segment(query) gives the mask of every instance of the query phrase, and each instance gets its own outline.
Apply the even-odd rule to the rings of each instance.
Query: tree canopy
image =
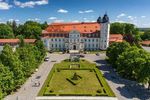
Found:
[[[149,30],[145,32],[143,32],[145,33],[141,36],[142,40],[150,40],[150,30]]]
[[[8,25],[4,24],[0,24],[0,38],[14,38],[14,36],[12,28]]]
[[[134,46],[130,46],[129,43],[125,42],[121,42],[123,43],[115,43],[111,45],[110,46],[107,50],[106,54],[109,58],[109,62],[113,65],[114,68],[116,68],[118,74],[125,78],[138,81],[138,82],[145,83],[149,83],[149,89],[150,87],[150,53],[146,52],[144,49],[140,48],[138,48],[135,44]]]
[[[14,91],[20,87],[25,81],[35,70],[42,61],[42,60],[46,53],[46,51],[41,41],[39,39],[35,45],[29,44],[24,44],[19,46],[16,51],[13,51],[11,46],[7,45],[5,45],[3,50],[2,51],[0,55],[0,86],[1,88],[0,93],[2,90],[2,94],[1,92],[0,95],[5,96],[9,94],[13,91]]]

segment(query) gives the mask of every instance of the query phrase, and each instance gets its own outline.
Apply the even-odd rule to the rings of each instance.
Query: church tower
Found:
[[[100,16],[97,20],[97,21],[100,25],[100,49],[102,50],[106,50],[109,46],[109,39],[110,29],[110,25],[109,18],[107,14],[105,14],[102,19]]]

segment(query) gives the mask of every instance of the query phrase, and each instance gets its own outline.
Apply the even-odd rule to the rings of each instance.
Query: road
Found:
[[[99,55],[101,56],[97,56],[94,54],[86,54],[84,58],[85,59],[91,62],[95,62],[98,66],[101,65],[100,69],[104,75],[106,79],[106,80],[111,88],[114,92],[118,99],[119,100],[149,100],[150,98],[149,98],[150,96],[146,97],[147,98],[145,99],[142,98],[146,98],[141,96],[142,92],[141,92],[142,90],[137,89],[136,90],[137,86],[133,87],[130,87],[130,85],[136,84],[127,80],[125,80],[119,77],[113,69],[109,66],[105,60],[106,55],[104,54],[106,53],[103,53]],[[49,58],[50,56],[50,61],[48,62],[44,62],[39,68],[38,72],[37,72],[30,77],[27,81],[22,87],[22,88],[18,90],[18,92],[12,95],[7,96],[5,99],[6,100],[35,100],[35,98],[37,95],[42,85],[46,79],[47,76],[54,64],[61,61],[62,60],[69,58],[69,54],[48,54]],[[33,81],[34,81],[36,76],[37,76],[39,75],[42,77],[37,81],[40,81],[41,85],[40,87],[32,87]],[[52,60],[56,60],[58,62],[51,62]],[[138,94],[137,93],[139,93],[139,97],[137,97]],[[146,92],[145,94],[147,94]],[[136,92],[136,95],[135,94]]]
[[[37,72],[30,77],[25,83],[18,91],[18,92],[8,96],[3,100],[35,100],[35,98],[37,95],[42,85],[46,79],[50,71],[54,64],[59,62],[64,59],[68,58],[70,56],[67,54],[66,53],[64,57],[64,55],[56,54],[51,54],[53,55],[48,54],[49,58],[50,56],[50,61],[46,62],[42,63],[39,68],[38,71],[39,72]],[[34,87],[33,85],[36,80],[39,81],[41,85],[38,87]],[[37,80],[38,79],[34,79],[38,76],[41,76],[40,79]],[[50,62],[53,61],[54,61],[55,60],[58,62]]]
[[[150,52],[150,47],[142,46],[143,48],[144,49],[149,52]]]

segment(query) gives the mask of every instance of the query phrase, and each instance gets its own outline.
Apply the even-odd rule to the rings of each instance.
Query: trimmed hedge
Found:
[[[61,65],[64,66],[64,65],[67,67],[58,67],[62,64],[55,64],[53,68],[51,70],[48,76],[41,89],[39,93],[38,92],[38,96],[43,96],[41,95],[46,96],[59,96],[57,95],[62,96],[106,96],[115,97],[115,96],[113,92],[107,83],[105,79],[102,74],[98,68],[96,68],[96,64],[88,64],[90,65],[94,65],[90,67],[88,66],[89,67],[85,67],[85,63],[84,65],[81,60],[80,63],[81,61],[80,66],[82,67],[78,68],[71,68],[71,69],[66,65],[68,64]],[[91,94],[55,94],[55,92],[53,93],[44,93],[46,92],[46,88],[44,87],[48,87],[47,86],[51,80],[52,77],[55,72],[61,71],[62,70],[89,70],[89,72],[94,71],[98,80],[100,85],[101,85],[102,88],[101,93]],[[85,59],[84,63],[87,62]],[[77,84],[74,84],[72,81],[72,85],[73,84],[75,85]],[[70,83],[71,81],[67,79]]]

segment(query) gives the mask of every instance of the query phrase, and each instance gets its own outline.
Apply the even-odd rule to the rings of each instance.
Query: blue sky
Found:
[[[98,16],[102,16],[106,11],[110,18],[111,23],[112,22],[127,22],[132,23],[139,27],[150,27],[150,12],[149,14],[150,8],[150,0],[0,0],[0,23],[5,22],[8,20],[15,20],[19,23],[23,23],[28,20],[32,20],[42,22],[47,21],[48,23],[55,22],[91,22],[96,21]]]

